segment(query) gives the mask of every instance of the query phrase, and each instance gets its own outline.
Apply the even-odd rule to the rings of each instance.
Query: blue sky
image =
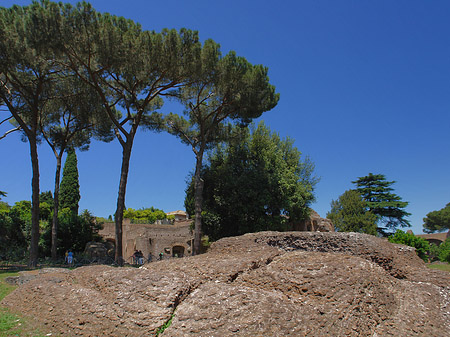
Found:
[[[283,1],[276,4],[272,1],[234,0],[217,2],[203,0],[147,1],[92,0],[92,4],[97,10],[123,16],[141,23],[144,29],[159,31],[163,28],[187,28],[198,31],[202,40],[210,38],[221,44],[223,54],[231,50],[255,64],[268,66],[270,79],[281,96],[278,106],[261,116],[266,124],[283,137],[290,136],[299,150],[316,164],[315,173],[322,178],[315,190],[317,202],[311,206],[323,217],[330,209],[330,202],[352,187],[351,181],[370,172],[385,174],[388,180],[395,180],[394,191],[410,204],[407,209],[414,233],[422,232],[422,219],[428,212],[442,208],[450,201],[450,113],[450,1],[383,0],[377,1],[355,0],[335,0]],[[133,208],[152,206],[169,211],[183,208],[186,175],[194,168],[194,156],[190,149],[172,136],[141,131],[137,136],[132,154],[126,205]],[[94,142],[88,152],[78,152],[81,195],[80,209],[88,209],[98,216],[107,216],[115,211],[121,160],[121,148],[117,141],[107,144]],[[0,141],[1,164],[0,169],[0,189],[9,193],[4,200],[11,204],[17,201],[31,198],[31,168],[28,144],[21,143],[18,133]],[[47,145],[43,143],[39,149],[42,191],[53,190],[55,160]],[[6,7],[16,4],[24,5],[31,2],[2,0],[0,5]],[[177,108],[172,106],[162,110],[168,112]]]

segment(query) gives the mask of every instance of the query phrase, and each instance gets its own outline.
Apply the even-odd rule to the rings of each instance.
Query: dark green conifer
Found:
[[[70,150],[68,153],[65,164],[63,170],[63,174],[60,187],[60,192],[59,201],[60,209],[69,208],[74,214],[78,214],[78,204],[80,199],[79,184],[77,164],[77,159],[76,154],[74,150]]]
[[[360,177],[355,181],[351,182],[356,185],[356,189],[361,195],[367,206],[367,210],[378,216],[379,220],[379,224],[383,224],[378,229],[380,233],[385,234],[386,229],[394,231],[398,227],[409,227],[411,226],[408,220],[406,219],[410,214],[403,209],[407,207],[408,202],[402,201],[401,197],[393,193],[392,194],[393,188],[390,187],[396,182],[394,181],[387,181],[385,175],[381,174],[375,174],[369,173],[369,175],[364,177]]]

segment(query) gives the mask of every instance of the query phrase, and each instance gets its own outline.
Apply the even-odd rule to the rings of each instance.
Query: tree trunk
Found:
[[[200,253],[201,244],[202,226],[202,217],[203,191],[204,182],[201,176],[202,163],[203,155],[203,148],[197,153],[196,160],[196,166],[194,178],[194,193],[195,211],[194,234],[194,245],[192,255],[196,255]]]
[[[57,258],[57,237],[58,223],[59,201],[59,193],[60,181],[61,163],[62,155],[63,151],[61,151],[60,155],[56,157],[56,161],[57,161],[55,177],[54,198],[53,218],[52,221],[51,244],[51,257],[54,262]]]
[[[39,227],[39,168],[37,148],[36,138],[28,137],[30,145],[30,153],[32,165],[32,215],[31,219],[32,223],[31,234],[30,252],[29,261],[29,267],[36,267],[38,259]]]
[[[123,265],[123,261],[122,236],[122,230],[123,214],[125,206],[125,198],[127,181],[129,169],[129,164],[131,155],[131,151],[135,133],[130,133],[129,137],[123,147],[122,164],[117,203],[117,207],[115,215],[115,260],[119,265]]]

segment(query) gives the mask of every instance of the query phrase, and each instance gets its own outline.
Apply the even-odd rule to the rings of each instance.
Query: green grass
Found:
[[[445,271],[450,272],[450,264],[446,263],[448,264],[427,264],[427,267],[432,269],[436,269]]]
[[[16,287],[8,284],[5,281],[6,278],[12,276],[17,276],[18,274],[19,273],[4,272],[0,272],[0,301],[6,296],[13,291]]]
[[[30,336],[37,337],[44,336],[28,322],[23,318],[18,315],[11,313],[8,309],[1,305],[0,306],[0,337],[15,336]],[[3,272],[0,271],[0,301],[6,296],[13,291],[17,287],[7,284],[5,281],[6,278],[10,276],[17,276],[19,273]]]
[[[174,317],[174,313],[173,313],[168,321],[161,326],[156,333],[156,336],[158,336],[164,332],[166,328],[167,329],[172,323],[172,321]]]

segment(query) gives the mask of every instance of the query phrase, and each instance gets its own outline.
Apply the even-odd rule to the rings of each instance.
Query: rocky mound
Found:
[[[170,325],[160,336],[418,336],[450,336],[450,274],[427,269],[411,248],[391,244],[384,240],[363,234],[340,233],[291,232],[287,233],[264,232],[219,240],[213,245],[208,253],[199,256],[150,263],[138,269],[101,266],[83,267],[69,272],[55,270],[45,273],[21,285],[1,303],[34,319],[45,328],[45,332],[65,336],[154,336],[161,327],[171,320]]]

